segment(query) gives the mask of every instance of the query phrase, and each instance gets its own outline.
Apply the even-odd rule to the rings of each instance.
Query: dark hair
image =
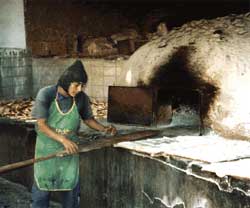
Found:
[[[76,60],[73,64],[66,69],[60,77],[58,81],[58,85],[62,87],[67,93],[69,88],[69,87],[72,82],[80,82],[84,84],[86,84],[88,80],[88,77],[86,72],[84,68],[84,66],[80,60]]]

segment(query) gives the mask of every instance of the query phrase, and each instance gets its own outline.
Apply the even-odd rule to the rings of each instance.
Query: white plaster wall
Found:
[[[0,47],[3,48],[22,48],[22,49],[26,48],[25,28],[24,21],[24,7],[23,0],[0,0]]]

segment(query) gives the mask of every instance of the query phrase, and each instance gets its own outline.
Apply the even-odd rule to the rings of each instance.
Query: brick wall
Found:
[[[194,19],[209,18],[221,16],[231,13],[238,13],[244,11],[249,10],[249,4],[222,4],[216,3],[204,4],[205,2],[198,4],[192,4],[188,3],[179,5],[169,4],[162,5],[153,1],[149,4],[131,4],[123,2],[123,4],[107,4],[95,3],[91,1],[86,2],[82,0],[73,1],[67,0],[25,0],[25,21],[27,45],[32,51],[32,55],[36,57],[57,55],[61,56],[66,54],[73,57],[77,50],[77,44],[82,43],[92,38],[101,37],[105,37],[109,38],[114,34],[119,33],[127,29],[133,29],[137,31],[140,36],[135,44],[141,46],[152,34],[157,31],[157,26],[162,22],[166,23],[167,30],[172,30],[172,28],[180,26],[184,23]],[[89,54],[83,54],[85,58]]]

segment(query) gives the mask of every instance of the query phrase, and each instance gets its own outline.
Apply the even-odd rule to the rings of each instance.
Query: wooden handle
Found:
[[[47,160],[58,156],[63,155],[67,152],[64,151],[62,151],[60,152],[51,154],[47,156],[43,157],[35,158],[19,162],[7,165],[0,167],[0,173],[2,173],[6,172],[10,170],[18,169],[19,168],[28,166],[33,164],[37,162]]]
[[[108,147],[120,142],[127,141],[132,141],[146,138],[154,136],[160,133],[158,132],[160,131],[152,130],[147,130],[145,131],[139,131],[128,134],[122,135],[113,136],[109,138],[101,138],[86,145],[80,146],[78,152],[80,153],[87,152],[105,147]],[[12,170],[30,165],[34,164],[34,163],[50,159],[56,157],[58,157],[68,155],[64,149],[63,151],[59,152],[43,157],[32,159],[27,160],[7,165],[0,167],[0,173],[6,172]]]

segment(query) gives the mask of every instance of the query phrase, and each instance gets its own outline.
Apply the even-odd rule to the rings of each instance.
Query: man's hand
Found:
[[[78,152],[78,148],[77,144],[68,139],[64,136],[60,134],[59,134],[53,130],[47,125],[46,120],[47,119],[38,119],[37,122],[39,130],[40,131],[42,132],[52,139],[53,139],[59,142],[63,145],[65,149],[68,154],[73,154]]]
[[[110,125],[109,126],[105,126],[104,128],[104,132],[113,136],[117,134],[117,130],[114,126]]]
[[[61,143],[64,147],[68,155],[69,154],[73,154],[78,153],[78,148],[77,144],[70,140],[64,137],[63,136],[60,140]]]
[[[84,123],[91,128],[96,130],[99,131],[107,133],[112,135],[116,135],[117,133],[117,131],[115,127],[111,125],[107,126],[104,126],[97,121],[93,118],[89,118],[91,119],[84,120]]]

